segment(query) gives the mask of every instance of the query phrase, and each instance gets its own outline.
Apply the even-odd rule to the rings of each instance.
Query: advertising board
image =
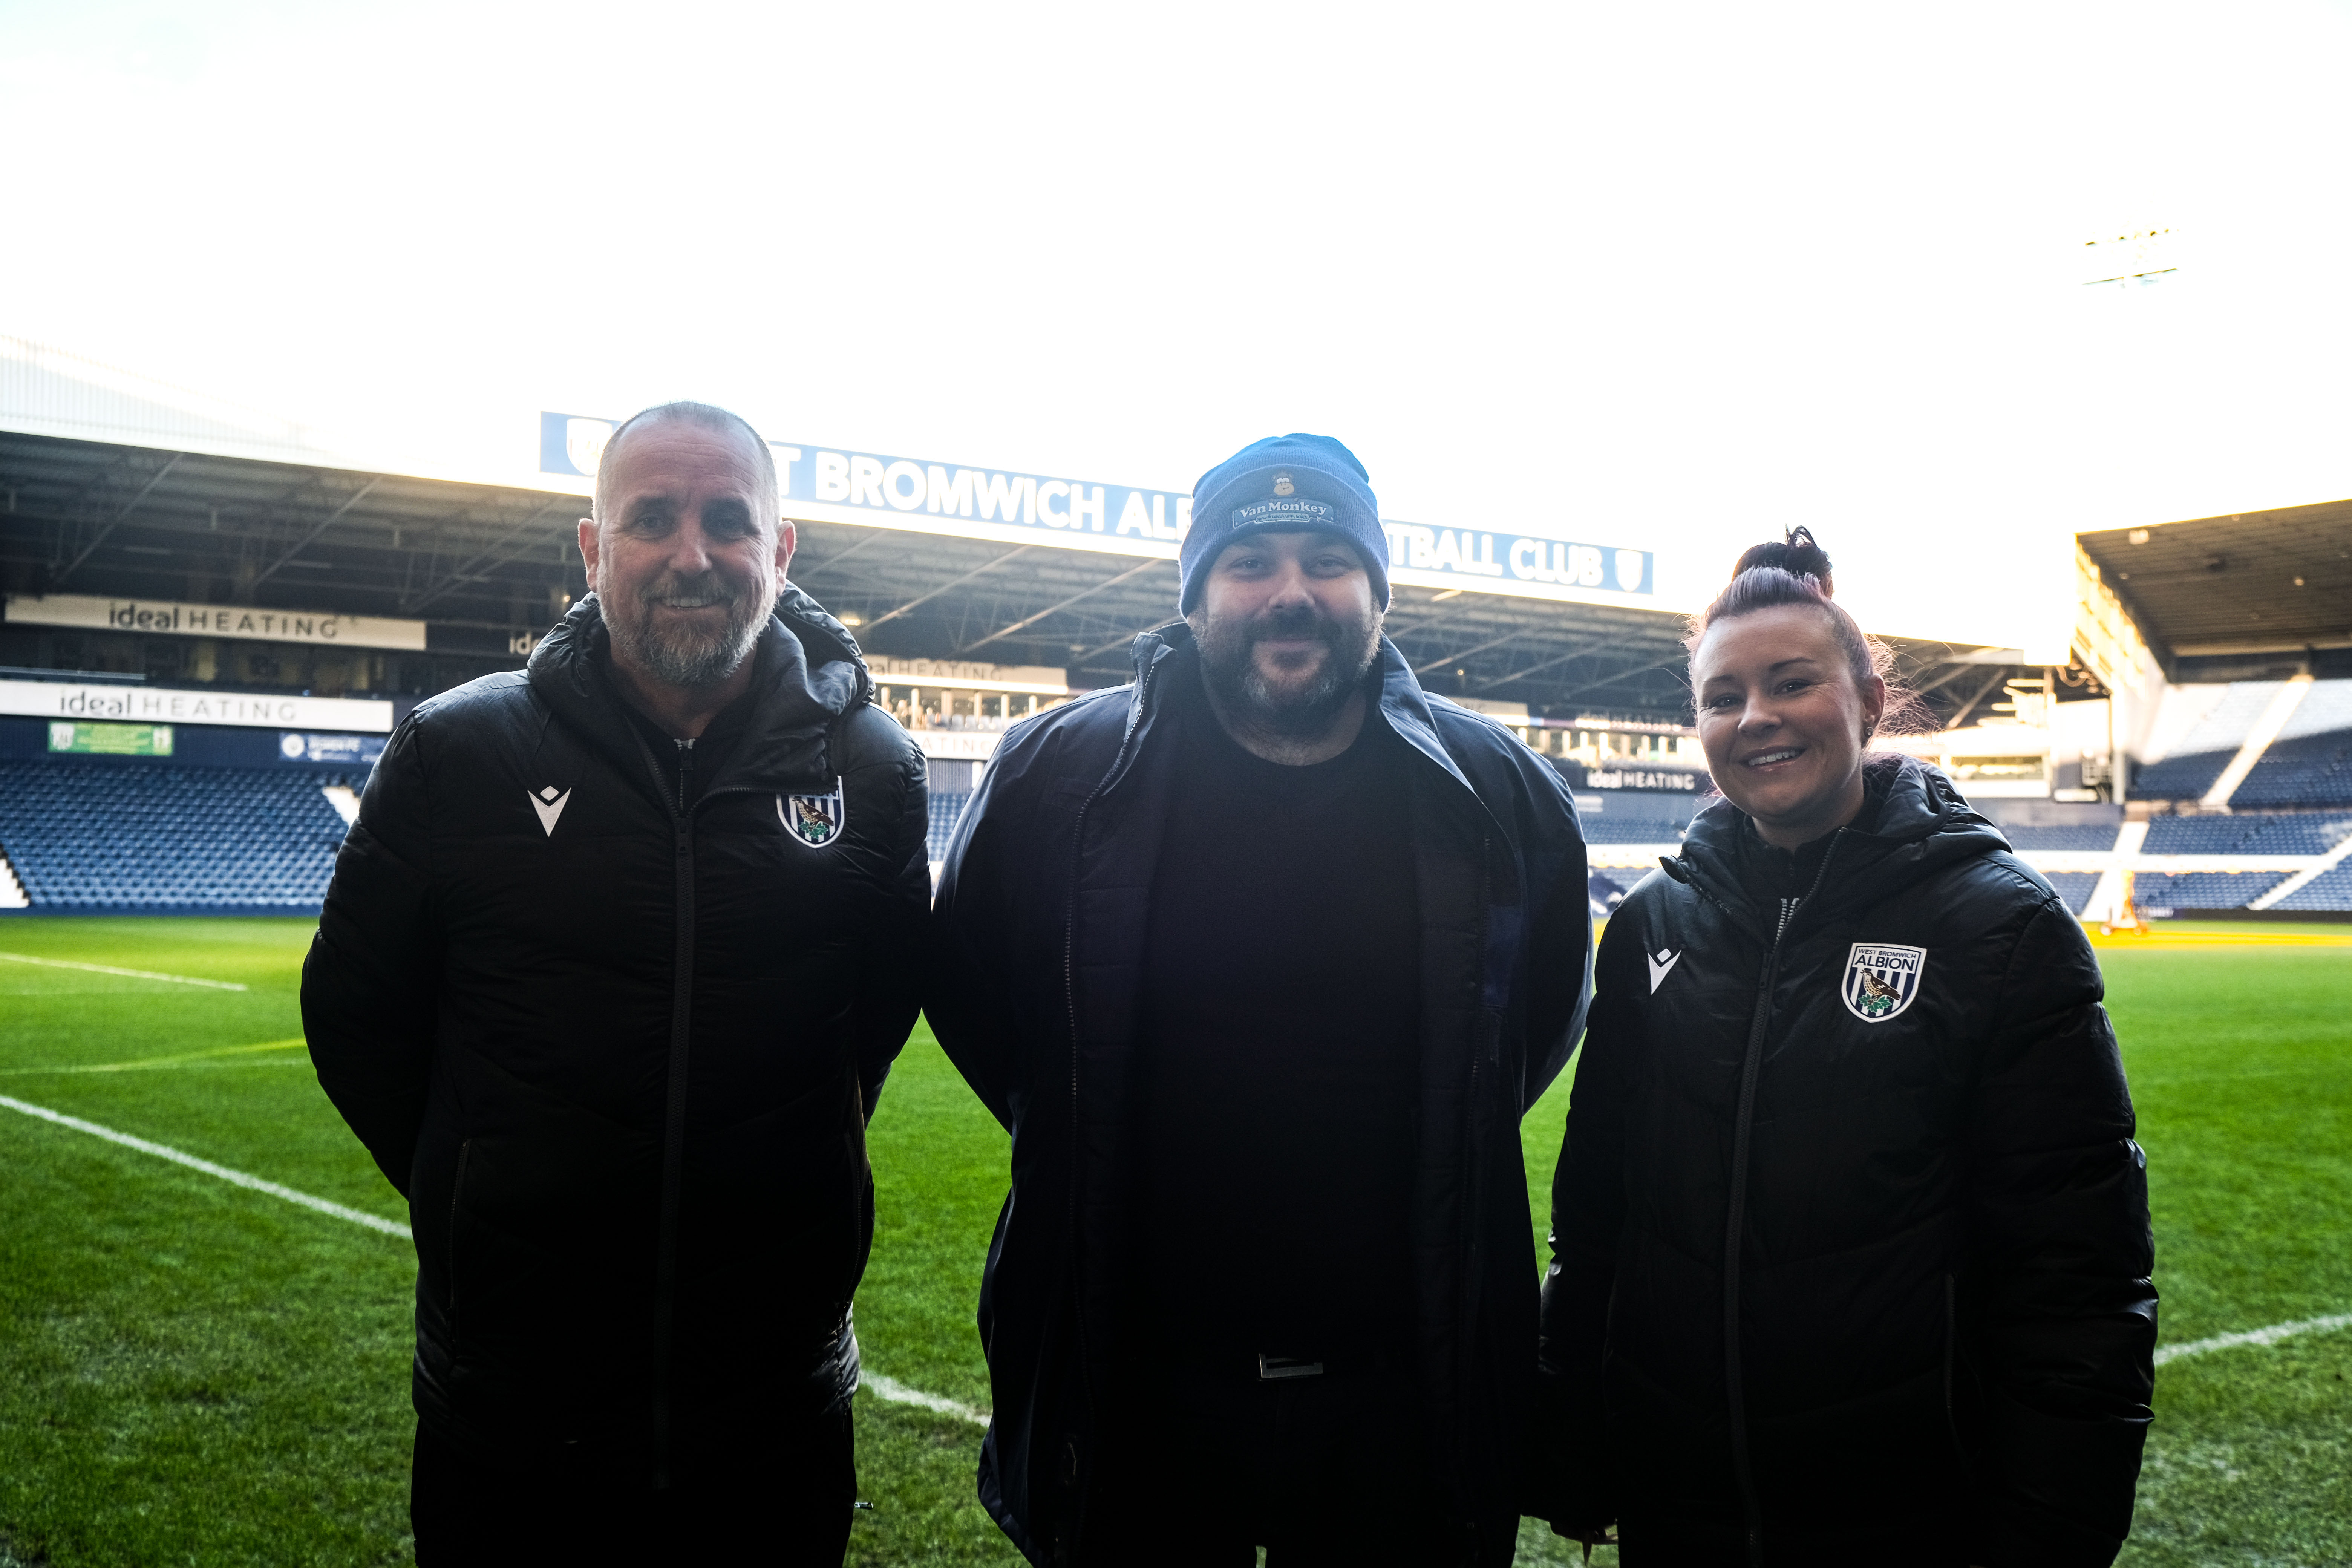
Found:
[[[47,750],[53,753],[141,756],[173,756],[175,736],[171,725],[121,723],[100,721],[53,721],[48,725]]]
[[[394,725],[391,701],[227,692],[131,685],[109,685],[0,679],[0,713],[61,720],[181,725],[215,725],[389,733]]]
[[[37,595],[12,594],[5,596],[5,620],[11,624],[421,651],[427,646],[425,621],[330,613],[74,595]]]

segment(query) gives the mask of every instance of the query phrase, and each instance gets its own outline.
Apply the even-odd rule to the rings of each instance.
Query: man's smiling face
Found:
[[[1367,569],[1354,544],[1335,533],[1271,532],[1251,535],[1224,547],[1211,567],[1191,620],[1204,677],[1221,700],[1244,721],[1282,733],[1311,733],[1328,724],[1368,669],[1378,643],[1381,619]]]
[[[773,515],[774,500],[749,434],[670,417],[632,426],[605,451],[599,472],[600,518],[581,523],[580,546],[607,626],[616,662],[650,679],[674,687],[709,686],[730,676],[748,658],[768,616],[790,562],[795,532]]]

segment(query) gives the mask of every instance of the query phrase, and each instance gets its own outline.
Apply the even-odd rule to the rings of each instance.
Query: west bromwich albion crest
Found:
[[[1923,974],[1926,953],[1924,948],[1882,944],[1858,943],[1853,945],[1841,987],[1846,1010],[1865,1023],[1885,1022],[1905,1011],[1917,995]]]
[[[822,847],[835,841],[845,827],[845,805],[840,778],[836,778],[835,789],[827,795],[793,794],[778,796],[778,812],[789,833],[811,847]]]

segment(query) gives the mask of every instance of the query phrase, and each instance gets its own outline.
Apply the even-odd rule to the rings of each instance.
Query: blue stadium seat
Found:
[[[2314,855],[2326,852],[2352,833],[2352,813],[2272,813],[2237,812],[2227,816],[2161,816],[2152,819],[2143,854],[2221,854]]]
[[[1596,845],[1632,844],[1677,844],[1683,837],[1683,828],[1671,822],[1654,819],[1609,817],[1604,816],[1584,816],[1579,819],[1586,843]]]
[[[2000,826],[2000,830],[2016,850],[2092,851],[2104,852],[2113,848],[2120,829],[2116,824]]]
[[[2347,861],[2322,874],[2273,906],[2276,910],[2298,911],[2352,911],[2352,861]]]
[[[35,908],[63,911],[131,908],[198,910],[224,907],[308,912],[321,901],[345,824],[320,790],[324,780],[308,772],[34,762],[0,762],[0,842]]]
[[[2143,799],[2195,799],[2210,789],[2243,743],[2255,724],[2284,686],[2282,681],[2232,681],[2220,702],[2188,731],[2162,760],[2144,765],[2130,781],[2130,794]]]
[[[929,797],[928,857],[934,864],[944,859],[956,824],[971,797],[971,792],[959,793],[932,793]]]
[[[2063,900],[2070,911],[2079,916],[2087,903],[2100,878],[2096,872],[2061,872],[2047,874],[2046,879]]]
[[[2284,872],[2224,873],[2221,872],[2193,872],[2175,875],[2143,873],[2136,877],[2133,898],[2141,908],[2188,910],[2223,910],[2242,908],[2287,879]]]
[[[2352,805],[2352,679],[2317,680],[2231,799],[2233,805],[2257,807]]]

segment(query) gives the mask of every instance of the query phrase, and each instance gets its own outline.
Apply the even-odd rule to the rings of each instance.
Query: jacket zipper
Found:
[[[1072,1267],[1073,1319],[1083,1391],[1086,1353],[1085,1328],[1078,1255],[1078,1185],[1081,1142],[1079,1133],[1081,1037],[1075,987],[1075,933],[1086,822],[1094,804],[1124,766],[1143,727],[1159,664],[1156,658],[1139,676],[1133,719],[1110,765],[1082,803],[1074,821],[1070,875],[1066,899],[1063,960],[1066,1009],[1070,1036],[1069,1091],[1071,1171],[1065,1214]],[[1067,1456],[1066,1479],[1075,1489],[1079,1459],[1074,1436]]]
[[[684,807],[685,750],[680,747],[680,783],[674,800],[652,749],[633,724],[628,727],[654,784],[656,798],[672,805],[675,852],[673,989],[656,1260],[653,1393],[655,1489],[667,1490],[671,1483],[671,1345],[675,1311],[677,1231],[681,1193],[688,1039],[694,952],[692,819]]]
[[[680,1211],[693,970],[696,947],[693,813],[687,801],[687,776],[691,767],[692,740],[677,741],[680,779],[673,804],[655,753],[635,724],[626,724],[654,784],[654,798],[672,804],[676,864],[674,888],[676,937],[673,962],[674,986],[664,1132],[663,1168],[657,1246],[654,1373],[655,1484],[657,1490],[670,1488],[671,1418],[671,1352],[674,1323],[678,1215]],[[861,704],[855,704],[828,726],[828,737],[835,735],[844,717]],[[714,794],[763,793],[739,785]]]
[[[1761,1568],[1765,1561],[1760,1510],[1753,1477],[1747,1428],[1741,1355],[1740,1287],[1745,1215],[1754,1102],[1783,939],[1801,904],[1817,894],[1845,829],[1841,826],[1824,853],[1813,882],[1803,896],[1780,899],[1779,918],[1767,952],[1742,1065],[1735,1121],[1730,1187],[1724,1256],[1725,1303],[1724,1329],[1728,1421],[1735,1470],[1746,1521],[1747,1553],[1751,1568]]]

